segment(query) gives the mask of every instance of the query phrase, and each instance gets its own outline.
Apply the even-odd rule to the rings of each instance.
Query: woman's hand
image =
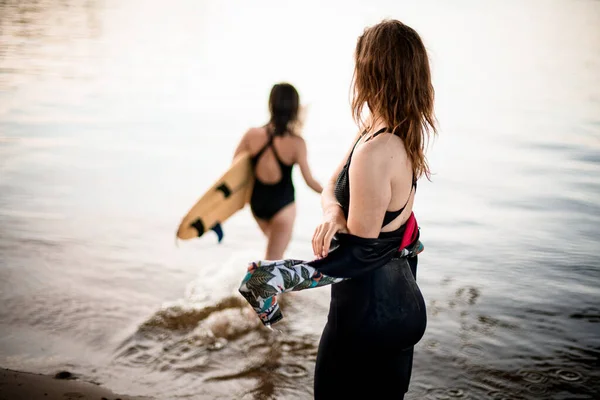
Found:
[[[318,225],[313,236],[312,243],[314,253],[317,258],[323,258],[328,255],[331,241],[334,235],[339,232],[346,233],[348,232],[344,215],[340,207],[336,205],[324,214],[324,219],[322,223]]]

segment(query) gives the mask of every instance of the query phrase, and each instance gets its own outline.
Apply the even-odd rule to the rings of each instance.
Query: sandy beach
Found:
[[[107,389],[92,383],[77,380],[72,378],[60,379],[56,377],[2,369],[0,375],[0,400],[36,400],[40,399],[57,400],[78,400],[82,399],[105,400],[149,400],[148,398],[134,397],[116,394]]]

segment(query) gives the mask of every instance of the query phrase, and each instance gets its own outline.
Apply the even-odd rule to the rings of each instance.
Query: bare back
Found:
[[[256,177],[265,184],[274,184],[278,182],[282,179],[282,172],[276,157],[284,164],[290,166],[296,163],[298,159],[298,146],[303,139],[297,136],[290,134],[273,138],[272,145],[267,147],[257,161],[255,169]],[[266,146],[270,139],[269,135],[265,127],[251,129],[247,134],[247,146],[250,154],[254,157]]]

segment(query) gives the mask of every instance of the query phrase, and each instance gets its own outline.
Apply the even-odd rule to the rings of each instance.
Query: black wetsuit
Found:
[[[267,127],[268,140],[265,145],[252,159],[252,164],[255,170],[258,162],[263,153],[270,147],[281,170],[281,178],[279,182],[272,184],[263,183],[256,177],[250,201],[251,210],[257,218],[268,221],[283,208],[295,201],[295,191],[292,179],[292,170],[294,164],[290,165],[283,163],[279,157],[273,144],[274,136]]]
[[[426,310],[424,301],[416,282],[417,257],[411,258],[394,258],[384,266],[363,275],[331,285],[331,299],[328,319],[320,341],[315,372],[314,392],[316,400],[351,399],[403,399],[408,387],[412,369],[413,347],[423,336],[426,325]],[[347,218],[349,205],[349,189],[348,170],[352,157],[351,153],[336,182],[335,195]],[[406,227],[402,226],[396,230],[379,234],[381,238],[401,237]],[[400,210],[386,213],[383,226],[395,219],[407,205]],[[385,129],[374,135],[382,133]]]

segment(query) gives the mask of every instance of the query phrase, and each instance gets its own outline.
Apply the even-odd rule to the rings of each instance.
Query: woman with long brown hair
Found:
[[[429,178],[430,172],[424,152],[429,132],[435,133],[434,96],[427,51],[417,32],[399,21],[388,20],[367,29],[358,39],[355,56],[353,114],[361,132],[322,193],[323,221],[317,228],[313,238],[313,250],[318,257],[327,256],[331,240],[337,232],[346,232],[364,238],[401,238],[411,216],[418,179],[424,175]],[[320,344],[315,381],[316,398],[341,398],[338,385],[346,387],[351,393],[372,388],[386,398],[402,399],[399,391],[407,391],[412,361],[411,347],[403,339],[414,325],[421,325],[424,331],[426,317],[422,298],[410,298],[404,288],[413,283],[406,272],[412,266],[416,275],[416,257],[401,262],[391,263],[365,276],[333,285],[330,313]],[[406,315],[406,309],[422,308],[416,312]],[[363,120],[363,111],[368,111],[368,116]]]
[[[312,245],[317,259],[309,262],[290,260],[251,263],[239,290],[254,308],[265,325],[270,325],[283,318],[275,296],[280,293],[332,284],[329,314],[319,346],[316,364],[314,393],[316,399],[403,399],[409,384],[412,365],[412,348],[423,336],[426,325],[426,313],[424,300],[415,280],[417,256],[423,248],[419,240],[419,230],[412,211],[418,179],[424,175],[429,178],[430,172],[424,152],[430,131],[435,135],[434,96],[427,53],[423,42],[415,30],[396,20],[387,20],[365,30],[358,40],[355,55],[353,114],[360,130],[351,147],[322,193],[323,221],[315,230]]]

